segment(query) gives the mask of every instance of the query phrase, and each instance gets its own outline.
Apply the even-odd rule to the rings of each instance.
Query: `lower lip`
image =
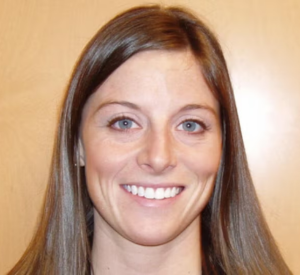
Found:
[[[184,189],[178,194],[176,196],[168,198],[162,199],[147,199],[147,198],[136,195],[134,195],[126,190],[125,188],[121,186],[121,188],[124,192],[130,196],[130,198],[137,202],[139,204],[145,207],[154,207],[152,208],[160,207],[164,207],[174,203],[180,198],[184,190]]]

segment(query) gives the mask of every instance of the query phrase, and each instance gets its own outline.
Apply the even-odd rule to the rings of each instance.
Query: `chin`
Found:
[[[129,241],[138,245],[145,246],[158,246],[170,243],[173,241],[178,241],[185,238],[193,232],[197,232],[197,234],[200,234],[200,226],[199,217],[198,217],[189,223],[181,222],[182,223],[172,224],[161,226],[165,223],[157,223],[157,227],[155,224],[150,225],[148,224],[146,225],[138,224],[132,228],[128,228],[126,234],[122,235]]]
[[[170,234],[170,231],[166,234],[161,232],[155,232],[151,231],[153,232],[144,232],[142,233],[140,232],[134,235],[132,233],[126,238],[131,242],[141,246],[160,246],[168,243],[175,239],[180,233],[175,234],[177,233]]]

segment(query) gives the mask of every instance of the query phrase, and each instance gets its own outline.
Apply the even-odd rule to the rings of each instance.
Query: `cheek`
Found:
[[[124,161],[122,160],[122,156],[126,156],[125,152],[121,151],[117,146],[113,146],[109,140],[89,140],[89,142],[85,144],[85,171],[86,181],[88,192],[93,203],[98,212],[103,213],[106,211],[107,207],[111,208],[113,198],[117,195],[118,186],[114,183],[118,174],[124,165]]]
[[[205,181],[212,177],[214,178],[218,170],[220,163],[222,151],[221,150],[221,145],[217,145],[217,146],[210,147],[198,150],[194,150],[190,155],[187,161],[189,164],[190,169],[192,169],[196,173],[200,181]]]
[[[219,168],[221,157],[221,147],[217,147],[219,146],[208,149],[198,150],[197,153],[193,152],[192,156],[189,160],[189,170],[193,172],[193,173],[196,178],[196,184],[193,190],[194,205],[192,207],[198,215],[202,211],[209,201],[212,195],[214,189],[216,177]]]
[[[89,185],[94,184],[95,180],[100,184],[106,184],[112,181],[124,167],[128,161],[130,157],[130,150],[125,146],[121,146],[112,142],[111,140],[107,139],[96,139],[86,144],[85,149],[85,159],[86,177]]]

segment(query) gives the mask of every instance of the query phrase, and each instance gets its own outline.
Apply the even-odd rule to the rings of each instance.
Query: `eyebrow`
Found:
[[[200,109],[208,111],[214,115],[215,117],[219,117],[218,116],[215,110],[211,107],[207,105],[195,104],[189,104],[187,105],[182,107],[179,111],[180,112],[182,112],[190,110],[195,110]],[[141,108],[137,105],[133,103],[126,101],[108,101],[110,102],[106,102],[99,105],[96,112],[103,108],[107,106],[116,104],[119,105],[127,107],[131,109],[137,110],[141,110]]]
[[[119,105],[123,106],[136,110],[140,110],[140,107],[137,105],[133,103],[125,101],[111,101],[103,103],[98,106],[97,111],[107,106],[116,104]]]
[[[195,110],[200,109],[208,111],[214,115],[216,117],[218,117],[217,112],[211,107],[207,105],[195,104],[189,104],[183,107],[178,111],[183,112],[181,111]]]

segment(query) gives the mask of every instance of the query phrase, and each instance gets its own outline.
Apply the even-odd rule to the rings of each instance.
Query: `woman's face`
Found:
[[[95,207],[95,231],[100,230],[115,239],[124,238],[140,245],[159,245],[170,241],[190,230],[199,230],[200,224],[199,214],[208,201],[213,189],[215,178],[220,162],[222,145],[219,106],[205,82],[198,63],[189,51],[149,51],[136,54],[118,68],[89,99],[84,108],[81,127],[80,152],[85,167],[88,191]]]

